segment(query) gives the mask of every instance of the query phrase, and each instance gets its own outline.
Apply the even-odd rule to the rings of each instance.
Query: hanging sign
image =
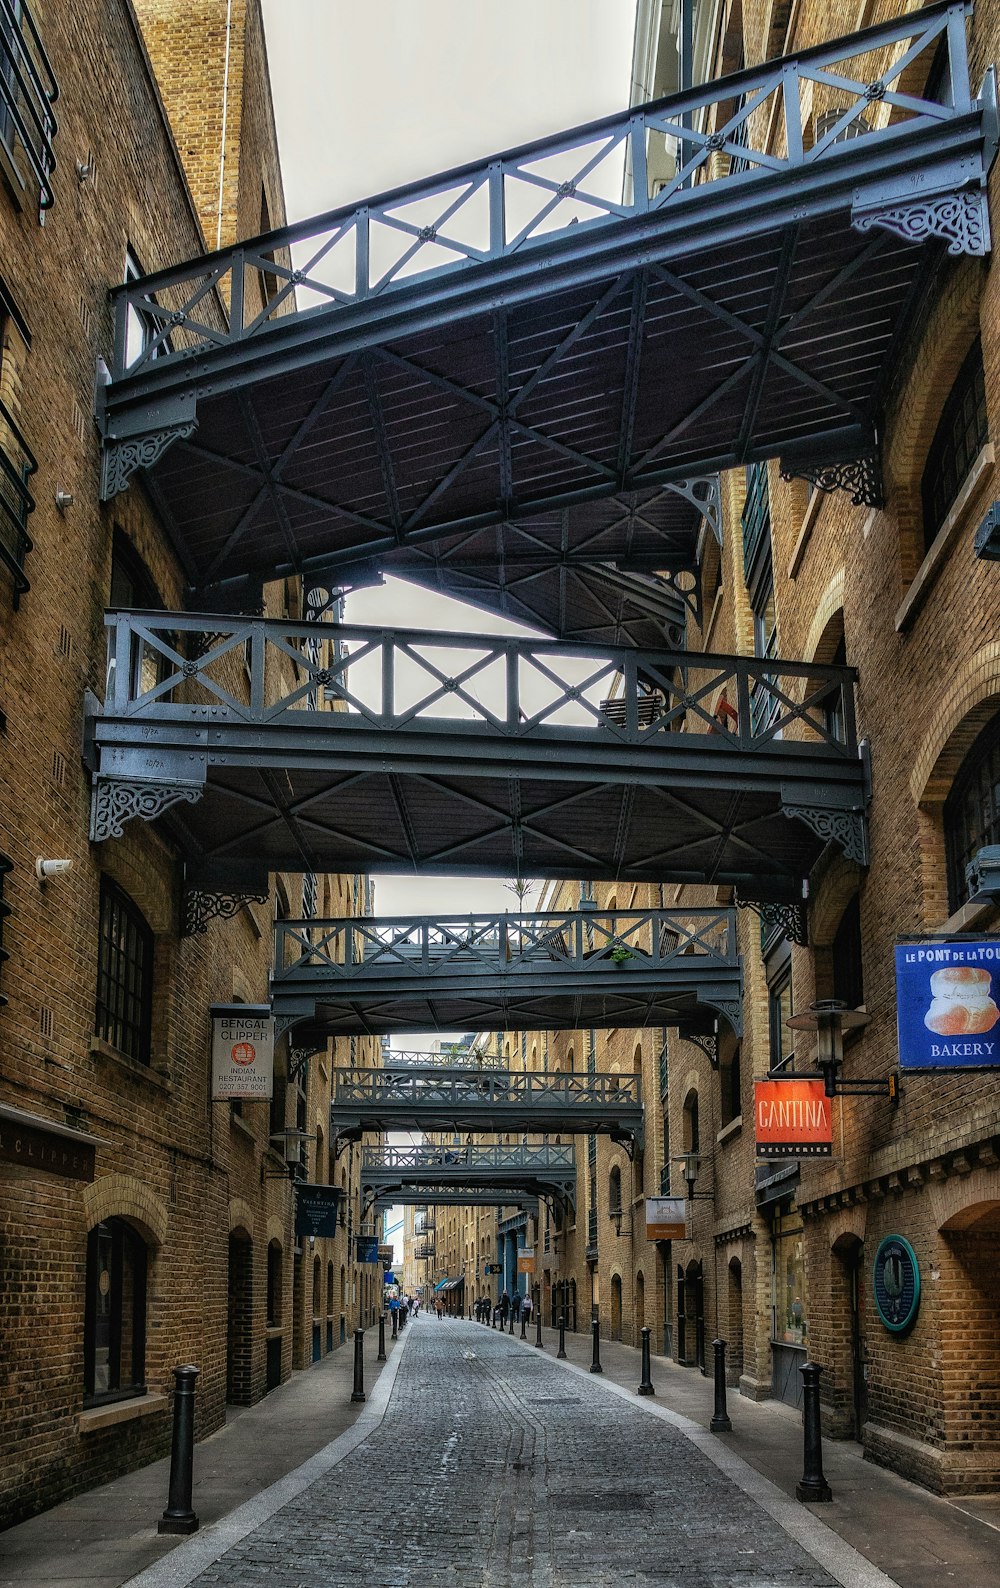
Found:
[[[379,1260],[379,1244],[377,1236],[356,1236],[356,1262],[361,1263],[368,1263],[377,1264]]]
[[[647,1241],[661,1241],[684,1240],[687,1234],[686,1223],[687,1209],[684,1197],[646,1197],[645,1203],[646,1237]]]
[[[518,1250],[517,1259],[517,1273],[522,1274],[533,1274],[535,1270],[535,1259],[534,1248],[523,1247]]]
[[[338,1232],[338,1211],[342,1193],[339,1187],[327,1185],[297,1184],[296,1191],[295,1237],[310,1236],[316,1238],[335,1238]]]
[[[212,1053],[212,1100],[235,1098],[262,1101],[271,1100],[273,1080],[274,1024],[269,1005],[236,1005],[212,1007],[213,1030]]]
[[[890,1234],[879,1243],[873,1267],[873,1295],[880,1320],[890,1332],[900,1334],[909,1328],[916,1316],[920,1297],[920,1279],[918,1262],[914,1250],[904,1238]]]
[[[908,942],[896,946],[897,1023],[900,1064],[903,1069],[963,1069],[1000,1067],[1000,939],[981,939],[973,941]]]
[[[832,1155],[832,1118],[831,1099],[826,1096],[823,1078],[790,1077],[786,1079],[754,1081],[755,1105],[756,1157],[764,1159],[777,1159],[785,1157],[828,1157]]]

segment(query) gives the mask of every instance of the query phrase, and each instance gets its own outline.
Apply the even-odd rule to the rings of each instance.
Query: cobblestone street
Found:
[[[511,1339],[475,1324],[426,1318],[410,1329],[384,1417],[368,1439],[309,1488],[239,1540],[213,1563],[190,1575],[197,1540],[134,1581],[140,1585],[196,1583],[201,1588],[339,1588],[339,1584],[407,1588],[412,1584],[449,1583],[457,1588],[628,1583],[695,1588],[822,1588],[839,1583],[885,1585],[889,1580],[852,1552],[853,1574],[833,1575],[691,1442],[686,1433],[607,1386]],[[798,1507],[807,1534],[818,1524]]]

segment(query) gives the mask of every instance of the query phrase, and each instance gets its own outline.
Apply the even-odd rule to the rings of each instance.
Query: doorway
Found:
[[[611,1287],[611,1305],[610,1338],[614,1340],[622,1340],[622,1280],[617,1274],[612,1276]]]
[[[252,1403],[252,1304],[253,1280],[252,1242],[246,1230],[234,1230],[229,1237],[228,1260],[227,1355],[226,1400],[231,1405],[248,1405]]]

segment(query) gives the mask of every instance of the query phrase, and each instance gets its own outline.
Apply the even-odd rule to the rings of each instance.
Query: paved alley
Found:
[[[546,1353],[475,1324],[426,1318],[408,1331],[383,1415],[366,1440],[302,1492],[211,1560],[212,1536],[204,1532],[134,1581],[138,1588],[196,1583],[201,1588],[349,1588],[409,1588],[410,1584],[447,1583],[459,1588],[583,1587],[621,1582],[690,1588],[829,1588],[843,1582],[858,1588],[886,1588],[888,1580],[800,1507],[777,1497],[801,1536],[793,1538],[766,1508],[778,1491],[737,1463],[762,1500],[741,1488],[693,1443],[686,1430],[601,1381],[561,1365]]]

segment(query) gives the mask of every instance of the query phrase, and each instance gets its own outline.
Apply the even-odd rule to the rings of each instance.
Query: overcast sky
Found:
[[[263,0],[288,219],[301,219],[622,109],[628,104],[636,0]],[[347,615],[350,622],[515,634],[530,632],[469,607],[389,579],[385,588],[351,596]],[[517,908],[500,881],[412,878],[377,878],[375,903],[380,914],[485,911]],[[395,1047],[417,1046],[415,1037],[394,1042]]]

